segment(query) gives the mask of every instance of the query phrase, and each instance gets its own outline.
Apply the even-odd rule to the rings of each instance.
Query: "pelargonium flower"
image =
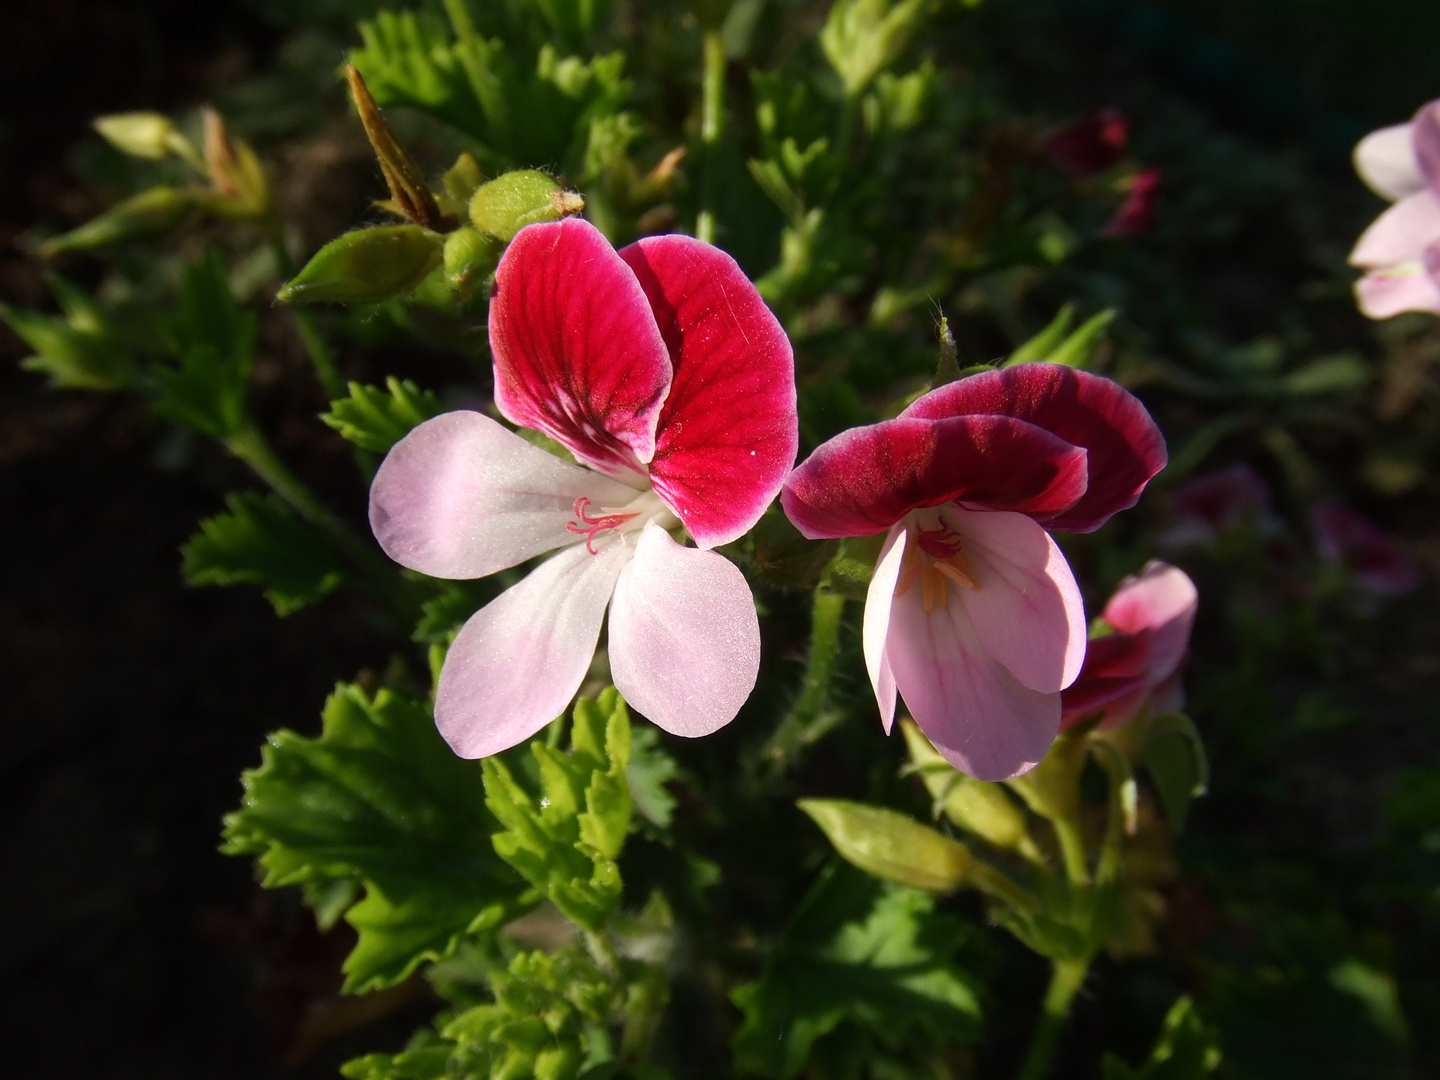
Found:
[[[1079,678],[1062,692],[1062,728],[1067,729],[1099,712],[1103,714],[1097,726],[1102,729],[1114,728],[1135,716],[1148,701],[1155,712],[1175,711],[1184,704],[1179,672],[1186,657],[1199,597],[1192,580],[1181,569],[1154,559],[1138,574],[1122,582],[1107,604],[1101,616],[1112,632],[1089,640]]]
[[[1078,178],[1086,178],[1111,168],[1123,158],[1128,140],[1128,125],[1122,110],[1112,106],[1089,114],[1050,134],[1043,141],[1042,146],[1045,152],[1070,174]]]
[[[1278,531],[1279,526],[1272,509],[1272,497],[1268,484],[1254,468],[1244,462],[1197,476],[1176,487],[1170,494],[1169,503],[1175,519],[1174,525],[1157,536],[1157,542],[1168,547],[1179,547],[1194,543],[1210,543],[1243,526],[1252,526],[1264,535]]]
[[[957,768],[985,781],[1017,776],[1041,760],[1061,725],[1061,690],[1074,681],[1084,661],[1086,628],[1081,595],[1062,553],[1046,529],[1087,532],[1136,502],[1147,482],[1167,462],[1163,437],[1141,403],[1113,381],[1052,364],[1024,364],[952,382],[923,395],[896,418],[845,432],[822,445],[786,479],[781,505],[800,532],[813,539],[887,533],[867,596],[862,647],[886,731],[893,724],[897,691],[930,741]]]
[[[1366,518],[1337,501],[1324,500],[1311,507],[1310,521],[1321,558],[1330,564],[1346,568],[1357,586],[1377,596],[1395,596],[1411,591],[1420,585],[1420,573],[1415,565],[1379,527]]]
[[[524,740],[561,713],[586,676],[608,604],[611,678],[628,702],[660,727],[682,736],[706,735],[732,720],[754,686],[759,664],[759,627],[753,600],[739,569],[711,548],[743,536],[773,499],[796,455],[798,435],[792,351],[782,328],[731,257],[683,235],[647,238],[616,252],[592,225],[573,219],[526,227],[514,239],[497,268],[489,320],[497,408],[511,422],[542,432],[565,447],[580,465],[555,457],[478,412],[451,412],[424,422],[396,445],[381,465],[371,490],[371,527],[387,554],[406,567],[440,578],[480,578],[558,548],[555,554],[469,619],[452,644],[439,677],[434,714],[443,737],[463,757],[487,756]],[[676,542],[682,528],[698,546]]]
[[[1440,313],[1440,98],[1421,107],[1411,123],[1384,128],[1371,133],[1357,145],[1354,155],[1356,169],[1368,185],[1380,195],[1395,202],[1362,235],[1350,255],[1350,263],[1367,271],[1355,287],[1359,306],[1365,315],[1378,319],[1413,310]]]
[[[1125,199],[1101,231],[1100,235],[1110,237],[1131,235],[1148,230],[1154,225],[1162,175],[1161,169],[1150,167],[1138,171],[1128,182]]]

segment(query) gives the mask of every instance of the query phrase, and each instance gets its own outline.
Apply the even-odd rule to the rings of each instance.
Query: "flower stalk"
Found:
[[[702,39],[702,66],[701,164],[700,203],[695,232],[697,239],[714,244],[716,233],[715,199],[718,187],[718,164],[716,156],[723,129],[725,54],[722,36],[718,27],[705,30]]]
[[[1075,997],[1083,984],[1088,971],[1089,958],[1082,960],[1059,960],[1054,963],[1050,982],[1042,1006],[1042,1010],[1026,1058],[1018,1075],[1019,1080],[1044,1080],[1048,1076],[1059,1036],[1064,1027]]]

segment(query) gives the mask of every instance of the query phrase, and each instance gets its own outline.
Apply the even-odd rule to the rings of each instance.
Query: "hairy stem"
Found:
[[[1074,999],[1085,979],[1089,964],[1088,959],[1056,961],[1027,1056],[1019,1074],[1019,1080],[1046,1080],[1059,1036],[1064,1026]]]
[[[778,776],[793,764],[800,750],[816,740],[833,726],[835,717],[823,711],[834,676],[839,650],[839,637],[845,603],[844,597],[822,588],[816,590],[813,601],[809,656],[800,696],[779,724],[761,752],[770,778]]]
[[[701,153],[700,203],[696,221],[695,237],[707,243],[715,243],[716,223],[714,204],[718,186],[718,166],[717,153],[723,128],[725,56],[721,32],[717,29],[705,30],[702,41],[703,68],[702,79]]]
[[[1091,880],[1085,843],[1078,820],[1072,816],[1051,818],[1060,847],[1067,877],[1072,885],[1082,887],[1090,886]]]

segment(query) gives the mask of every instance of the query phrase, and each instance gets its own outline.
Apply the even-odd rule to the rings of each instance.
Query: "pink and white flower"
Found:
[[[557,553],[469,619],[452,644],[439,677],[435,708],[437,727],[457,754],[470,758],[493,754],[527,739],[563,711],[586,677],[607,607],[612,681],[631,705],[667,731],[690,737],[708,734],[731,721],[754,687],[759,662],[759,627],[752,596],[738,568],[711,549],[744,535],[774,498],[796,455],[798,434],[792,351],[782,328],[732,258],[712,246],[678,234],[647,238],[616,252],[594,227],[578,218],[527,227],[516,236],[498,267],[489,318],[497,407],[508,420],[544,433],[564,446],[580,464],[551,455],[478,412],[452,412],[425,422],[400,441],[381,465],[371,490],[371,527],[386,553],[406,567],[440,578],[478,578],[552,551]],[[676,541],[683,529],[697,547]]]
[[[789,519],[810,539],[887,533],[867,597],[863,628],[865,660],[887,732],[893,723],[897,691],[930,741],[956,767],[982,780],[998,780],[1021,774],[1042,759],[1061,726],[1061,691],[1078,676],[1085,656],[1086,629],[1082,600],[1070,569],[1047,529],[1088,532],[1133,503],[1167,459],[1162,435],[1140,402],[1111,380],[1053,364],[1025,364],[952,382],[921,397],[895,419],[842,433],[818,448],[786,481],[781,500]]]
[[[1338,501],[1324,500],[1311,507],[1310,520],[1320,556],[1327,563],[1347,570],[1356,585],[1375,596],[1397,596],[1414,590],[1421,582],[1420,570],[1376,524]]]
[[[1139,574],[1123,581],[1107,604],[1101,616],[1112,632],[1088,640],[1083,667],[1077,680],[1062,692],[1062,728],[1066,728],[1102,712],[1098,727],[1106,730],[1132,719],[1149,701],[1154,712],[1172,712],[1183,706],[1184,697],[1180,679],[1198,604],[1198,593],[1191,579],[1181,569],[1154,559]]]
[[[1384,128],[1371,133],[1356,146],[1354,157],[1357,172],[1375,192],[1394,202],[1361,236],[1350,256],[1350,263],[1367,271],[1355,286],[1358,304],[1365,315],[1379,320],[1406,311],[1440,312],[1440,99],[1421,107],[1411,123]]]

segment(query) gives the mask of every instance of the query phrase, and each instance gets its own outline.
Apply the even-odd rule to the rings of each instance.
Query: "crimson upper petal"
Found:
[[[497,268],[489,321],[495,376],[495,402],[508,420],[549,434],[582,460],[612,474],[642,467],[654,455],[660,409],[673,379],[671,359],[645,293],[635,275],[595,227],[577,217],[558,222],[528,226],[517,234]]]
[[[921,397],[904,411],[901,417],[936,420],[964,415],[1002,415],[1026,421],[1088,452],[1089,484],[1079,500],[1049,513],[1029,512],[1048,529],[1082,532],[1095,530],[1115,513],[1133,506],[1147,482],[1165,466],[1168,458],[1162,434],[1140,401],[1112,380],[1060,365],[1034,363],[987,372],[944,385]]]
[[[1084,495],[1087,482],[1086,451],[1026,421],[995,415],[952,416],[932,420],[902,417],[847,431],[822,444],[787,480],[780,498],[786,515],[810,539],[866,535],[887,529],[912,509],[957,501],[972,509],[1016,511],[1040,518],[1064,511]]]

